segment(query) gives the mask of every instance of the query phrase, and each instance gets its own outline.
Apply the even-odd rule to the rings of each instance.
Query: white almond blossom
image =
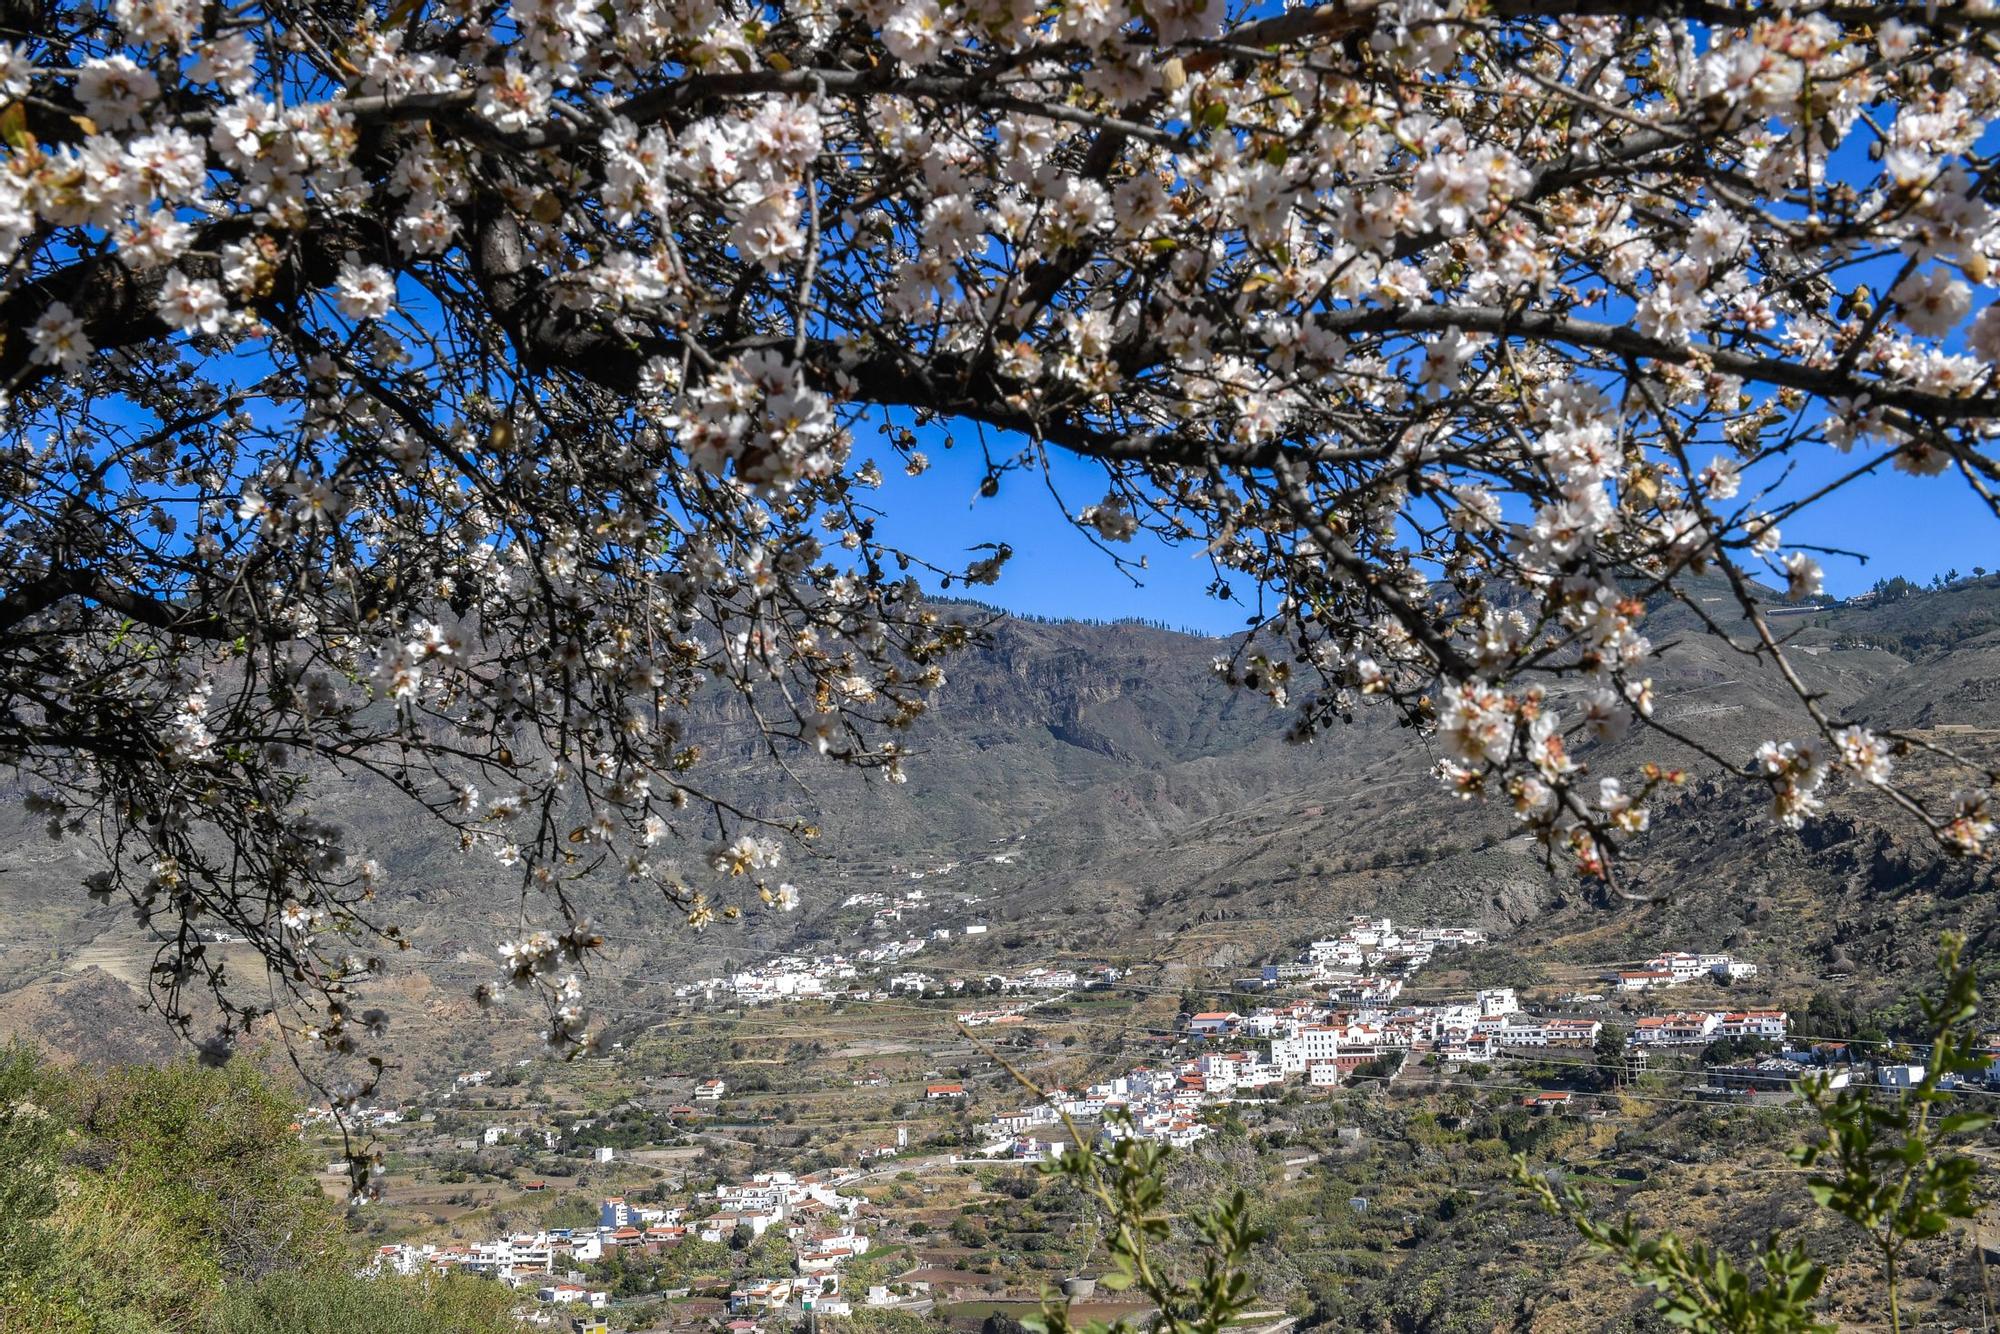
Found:
[[[141,124],[145,110],[160,94],[160,84],[151,72],[123,54],[85,61],[76,74],[74,89],[88,116],[100,126],[112,130],[129,129]]]
[[[381,266],[348,260],[342,264],[336,283],[336,301],[342,313],[353,319],[368,319],[379,318],[388,314],[395,299],[394,281],[387,270]]]
[[[93,350],[93,345],[84,332],[83,323],[66,303],[57,301],[51,304],[28,330],[28,340],[32,348],[29,358],[32,364],[47,365],[68,371],[80,370]]]
[[[170,326],[180,331],[213,335],[220,331],[231,312],[225,296],[217,285],[207,280],[191,278],[178,268],[170,272],[163,287],[158,308],[161,318]]]

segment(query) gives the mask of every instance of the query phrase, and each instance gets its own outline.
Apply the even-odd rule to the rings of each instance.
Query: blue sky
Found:
[[[933,467],[919,479],[903,476],[891,451],[871,448],[865,433],[857,447],[883,464],[884,535],[941,565],[960,567],[981,554],[971,550],[980,543],[1007,542],[1016,551],[997,584],[970,591],[981,601],[1040,616],[1103,619],[1141,617],[1216,635],[1241,630],[1253,604],[1219,602],[1205,594],[1213,573],[1197,547],[1174,550],[1153,542],[1134,542],[1129,552],[1148,556],[1150,565],[1136,585],[1072,526],[1036,475],[1009,473],[998,496],[984,500],[976,494],[984,465],[975,445],[964,440],[948,451],[937,432],[921,432]],[[1783,526],[1786,545],[1811,544],[1865,551],[1871,557],[1865,566],[1849,557],[1821,554],[1829,594],[1848,597],[1894,574],[1923,582],[1954,567],[1966,575],[1977,565],[2000,570],[2000,522],[1956,475],[1920,479],[1885,469],[1829,497]],[[1856,466],[1864,457],[1813,444],[1803,452],[1783,494],[1800,495]],[[1102,497],[1102,473],[1095,465],[1058,453],[1054,475],[1072,512]],[[1254,598],[1254,590],[1238,579],[1237,598]]]
[[[1133,543],[1132,551],[1151,559],[1137,584],[1073,529],[1045,488],[1033,476],[1011,474],[993,500],[976,497],[983,466],[975,443],[942,449],[942,431],[919,431],[934,467],[914,481],[893,470],[894,454],[875,451],[889,477],[884,487],[885,535],[942,564],[962,566],[977,543],[1007,541],[1016,551],[997,584],[973,591],[983,601],[1035,615],[1105,619],[1139,617],[1220,635],[1241,629],[1254,604],[1219,602],[1205,592],[1214,574],[1198,550],[1172,550],[1155,543]],[[1865,553],[1867,561],[1818,551],[1828,593],[1841,598],[1865,591],[1878,580],[1898,575],[1922,583],[1953,569],[1969,575],[1975,565],[2000,570],[2000,520],[1956,474],[1921,479],[1885,468],[1841,490],[1782,525],[1786,548],[1827,547]],[[1866,460],[1867,443],[1847,455],[1822,445],[1804,444],[1781,491],[1763,503],[1770,510],[1833,480]],[[1867,156],[1869,133],[1857,126],[1826,163],[1828,176],[1865,189],[1881,171]],[[1102,474],[1087,462],[1060,455],[1054,473],[1072,512],[1101,497]],[[1863,280],[1884,291],[1901,269],[1902,258],[1892,247],[1852,264],[1835,278],[1844,285]],[[1745,493],[1776,478],[1767,465],[1746,474]],[[1978,145],[1981,153],[2000,149],[2000,127]],[[1256,591],[1237,579],[1236,597],[1254,599]],[[994,437],[994,450],[1018,446],[1020,441]],[[1630,310],[1613,309],[1599,318],[1625,319]],[[1893,118],[1894,108],[1877,106],[1877,119]]]
[[[907,479],[895,468],[893,452],[868,449],[884,467],[885,535],[942,565],[962,566],[977,543],[1006,541],[1016,550],[998,584],[974,591],[982,601],[1042,616],[1108,619],[1139,617],[1220,635],[1240,630],[1255,604],[1221,603],[1206,594],[1214,572],[1198,550],[1173,550],[1156,543],[1134,542],[1132,552],[1150,557],[1137,585],[1071,526],[1045,488],[1033,476],[1011,473],[995,499],[977,498],[983,465],[976,443],[962,430],[957,448],[945,450],[941,429],[919,430],[933,467],[922,479]],[[1852,596],[1893,575],[1924,583],[1950,570],[2000,569],[2000,520],[1956,474],[1923,479],[1884,468],[1823,500],[1781,526],[1786,547],[1828,547],[1866,553],[1867,561],[1818,551],[1829,595]],[[1771,510],[1854,469],[1881,445],[1862,444],[1850,455],[1812,443],[1802,445],[1781,490],[1762,505]],[[1828,176],[1865,189],[1881,171],[1866,155],[1869,135],[1857,128],[1828,160]],[[1095,465],[1059,454],[1054,474],[1072,513],[1102,496],[1102,475]],[[1902,256],[1891,247],[1857,260],[1835,277],[1843,286],[1864,280],[1885,291],[1902,267]],[[1777,477],[1768,463],[1746,472],[1744,496]],[[1595,318],[1629,319],[1629,303],[1614,303]],[[997,433],[991,437],[995,454],[1022,443]],[[1978,145],[1982,152],[2000,149],[2000,127]],[[1240,579],[1233,581],[1238,599],[1254,599],[1256,592]],[[1962,336],[1947,345],[1958,351]]]
[[[975,444],[962,437],[955,449],[943,449],[938,431],[919,431],[932,466],[920,479],[905,476],[893,451],[869,448],[864,434],[857,451],[877,458],[886,477],[879,499],[886,516],[881,528],[886,539],[947,568],[958,568],[988,553],[972,550],[980,544],[1005,542],[1015,550],[997,584],[967,590],[967,596],[1015,611],[1051,617],[1107,619],[1141,617],[1203,632],[1225,634],[1241,629],[1254,604],[1221,603],[1205,594],[1214,572],[1197,547],[1178,550],[1141,539],[1121,547],[1122,554],[1148,557],[1150,569],[1137,572],[1138,585],[1064,519],[1063,508],[1035,472],[1009,472],[994,498],[977,495],[985,464]],[[1100,467],[1058,451],[1052,472],[1065,504],[1072,513],[1102,498],[1105,478]],[[1246,584],[1239,596],[1255,597]],[[994,436],[996,454],[1004,442]]]
[[[1784,526],[1785,543],[1813,542],[1862,551],[1871,556],[1865,567],[1853,559],[1822,555],[1828,591],[1842,597],[1862,592],[1879,579],[1898,575],[1923,582],[1952,568],[1969,575],[1974,565],[2000,570],[2000,522],[1956,473],[1924,479],[1885,469],[1829,497]],[[1810,446],[1787,490],[1797,495],[1864,461],[1863,445],[1852,455]]]

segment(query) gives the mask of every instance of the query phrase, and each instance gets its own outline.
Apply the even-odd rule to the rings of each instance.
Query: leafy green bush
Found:
[[[188,1060],[160,1068],[128,1067],[101,1074],[54,1069],[23,1046],[0,1050],[0,1329],[75,1334],[433,1334],[499,1334],[519,1328],[507,1313],[513,1295],[498,1285],[472,1280],[362,1280],[351,1275],[361,1258],[343,1233],[341,1210],[317,1185],[309,1152],[295,1131],[299,1108],[244,1062],[217,1071]]]
[[[395,1279],[366,1279],[348,1276],[273,1275],[259,1282],[228,1290],[209,1320],[204,1334],[515,1334],[525,1328],[508,1313],[516,1296],[503,1285],[464,1275]]]

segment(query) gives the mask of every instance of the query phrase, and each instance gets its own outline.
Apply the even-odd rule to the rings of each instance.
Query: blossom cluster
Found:
[[[117,850],[109,880],[142,918],[228,925],[262,949],[291,999],[342,1008],[377,967],[352,942],[392,936],[370,862],[313,813],[314,782],[360,773],[421,804],[465,850],[497,860],[552,917],[503,953],[505,979],[542,999],[559,1041],[585,1035],[581,980],[602,940],[579,906],[594,887],[648,888],[695,926],[728,916],[734,890],[789,909],[799,889],[763,876],[810,823],[750,808],[732,764],[747,733],[780,765],[797,752],[902,782],[914,726],[978,617],[926,601],[934,591],[1004,582],[1009,543],[948,556],[907,549],[880,494],[886,464],[921,477],[931,448],[979,437],[981,499],[1067,452],[1103,473],[1069,521],[1135,572],[1144,540],[1189,546],[1214,565],[1214,592],[1261,609],[1218,673],[1291,709],[1303,741],[1374,700],[1436,738],[1449,790],[1502,802],[1554,853],[1608,876],[1676,775],[1633,751],[1659,730],[1647,618],[1697,577],[1720,581],[1727,615],[1682,602],[1796,696],[1801,736],[1707,759],[1768,793],[1782,825],[1819,813],[1834,775],[1891,795],[1953,851],[1981,851],[1992,827],[1978,786],[1943,804],[1900,788],[1903,737],[1833,713],[1794,670],[1764,613],[1825,586],[1799,508],[1889,469],[1990,482],[2000,411],[2000,227],[1989,142],[2000,86],[1983,5],[1941,4],[1900,14],[1806,2],[1652,14],[1432,0],[1284,8],[1213,0],[1097,0],[1033,8],[992,0],[363,2],[339,31],[317,12],[151,0],[57,0],[38,30],[0,48],[0,249],[9,259],[0,504],[12,710],[0,742],[67,831],[99,812]],[[268,1017],[196,949],[164,961],[167,994],[208,981],[237,1026]],[[1798,495],[1801,456],[1844,451],[1838,482]],[[668,848],[710,847],[683,876]]]

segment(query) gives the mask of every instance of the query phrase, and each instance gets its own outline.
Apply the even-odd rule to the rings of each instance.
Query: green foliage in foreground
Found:
[[[252,1285],[227,1290],[209,1320],[206,1334],[485,1334],[517,1328],[508,1313],[516,1295],[503,1285],[466,1275],[397,1279],[367,1279],[345,1276],[316,1279],[279,1274]]]
[[[1101,1148],[1091,1148],[1071,1124],[1073,1145],[1043,1169],[1066,1179],[1096,1206],[1110,1226],[1104,1243],[1114,1267],[1096,1280],[1099,1287],[1113,1293],[1131,1291],[1152,1301],[1160,1314],[1151,1327],[1159,1334],[1217,1334],[1254,1304],[1256,1296],[1246,1267],[1252,1252],[1268,1235],[1251,1221],[1248,1199],[1240,1188],[1217,1207],[1192,1213],[1184,1219],[1199,1247],[1200,1269],[1192,1278],[1181,1277],[1162,1262],[1161,1247],[1172,1236],[1172,1221],[1166,1207],[1163,1166],[1171,1151],[1167,1146],[1126,1135]],[[1077,1334],[1064,1303],[1051,1297],[1023,1326],[1040,1334]],[[1107,1324],[1095,1320],[1082,1327],[1084,1334],[1104,1334]],[[1106,1124],[1120,1124],[1115,1115]]]
[[[1808,1183],[1815,1201],[1860,1228],[1879,1260],[1891,1331],[1901,1331],[1901,1266],[1909,1245],[1944,1232],[1952,1221],[1976,1217],[1975,1159],[1946,1151],[1948,1138],[1984,1129],[1993,1118],[1978,1111],[1939,1112],[1958,1098],[1943,1085],[1947,1079],[1984,1069],[1977,1027],[1977,978],[1962,960],[1963,938],[1947,934],[1939,950],[1940,999],[1918,999],[1928,1031],[1930,1056],[1921,1082],[1890,1097],[1864,1083],[1833,1091],[1820,1079],[1801,1084],[1819,1124],[1818,1137],[1793,1151],[1795,1161],[1820,1171]],[[1701,1334],[1795,1334],[1832,1329],[1815,1318],[1814,1309],[1826,1272],[1798,1246],[1782,1249],[1774,1236],[1749,1265],[1671,1234],[1647,1238],[1628,1219],[1610,1226],[1593,1219],[1581,1191],[1573,1184],[1559,1190],[1531,1170],[1525,1156],[1515,1156],[1515,1177],[1546,1210],[1571,1221],[1594,1249],[1617,1258],[1634,1282],[1657,1293],[1656,1310],[1669,1324]]]
[[[1947,1138],[1985,1129],[1994,1119],[1984,1112],[1944,1109],[1960,1099],[1941,1085],[1948,1078],[1982,1073],[1988,1063],[1976,1028],[1978,991],[1974,970],[1961,962],[1963,938],[1948,934],[1940,949],[1938,968],[1943,984],[1940,999],[1918,998],[1930,1041],[1930,1054],[1922,1080],[1893,1100],[1880,1100],[1866,1087],[1831,1091],[1817,1083],[1804,1088],[1820,1122],[1824,1137],[1799,1148],[1793,1157],[1804,1166],[1820,1169],[1809,1183],[1815,1200],[1861,1228],[1880,1260],[1892,1330],[1900,1331],[1901,1263],[1909,1244],[1944,1233],[1952,1220],[1973,1218],[1979,1209],[1972,1190],[1978,1167],[1974,1159],[1942,1151]]]
[[[818,1323],[824,1334],[935,1334],[937,1326],[923,1316],[909,1312],[884,1308],[855,1307],[848,1317],[823,1317]]]
[[[1603,1224],[1591,1217],[1580,1192],[1573,1185],[1558,1193],[1542,1178],[1529,1178],[1525,1182],[1547,1210],[1569,1217],[1593,1248],[1618,1258],[1634,1282],[1657,1293],[1656,1309],[1669,1324],[1703,1334],[1804,1334],[1833,1328],[1816,1320],[1812,1311],[1824,1279],[1824,1268],[1809,1259],[1801,1246],[1782,1248],[1771,1238],[1749,1266],[1741,1266],[1727,1255],[1698,1243],[1686,1243],[1670,1232],[1658,1238],[1645,1237],[1628,1218],[1618,1224]]]
[[[54,1069],[22,1046],[0,1049],[0,1330],[33,1330],[56,1334],[256,1334],[290,1332],[496,1334],[518,1328],[504,1310],[511,1296],[493,1284],[364,1281],[349,1277],[359,1259],[344,1235],[340,1209],[318,1189],[309,1152],[292,1128],[300,1109],[243,1062],[218,1071],[188,1060],[163,1068],[132,1067],[102,1074]]]

